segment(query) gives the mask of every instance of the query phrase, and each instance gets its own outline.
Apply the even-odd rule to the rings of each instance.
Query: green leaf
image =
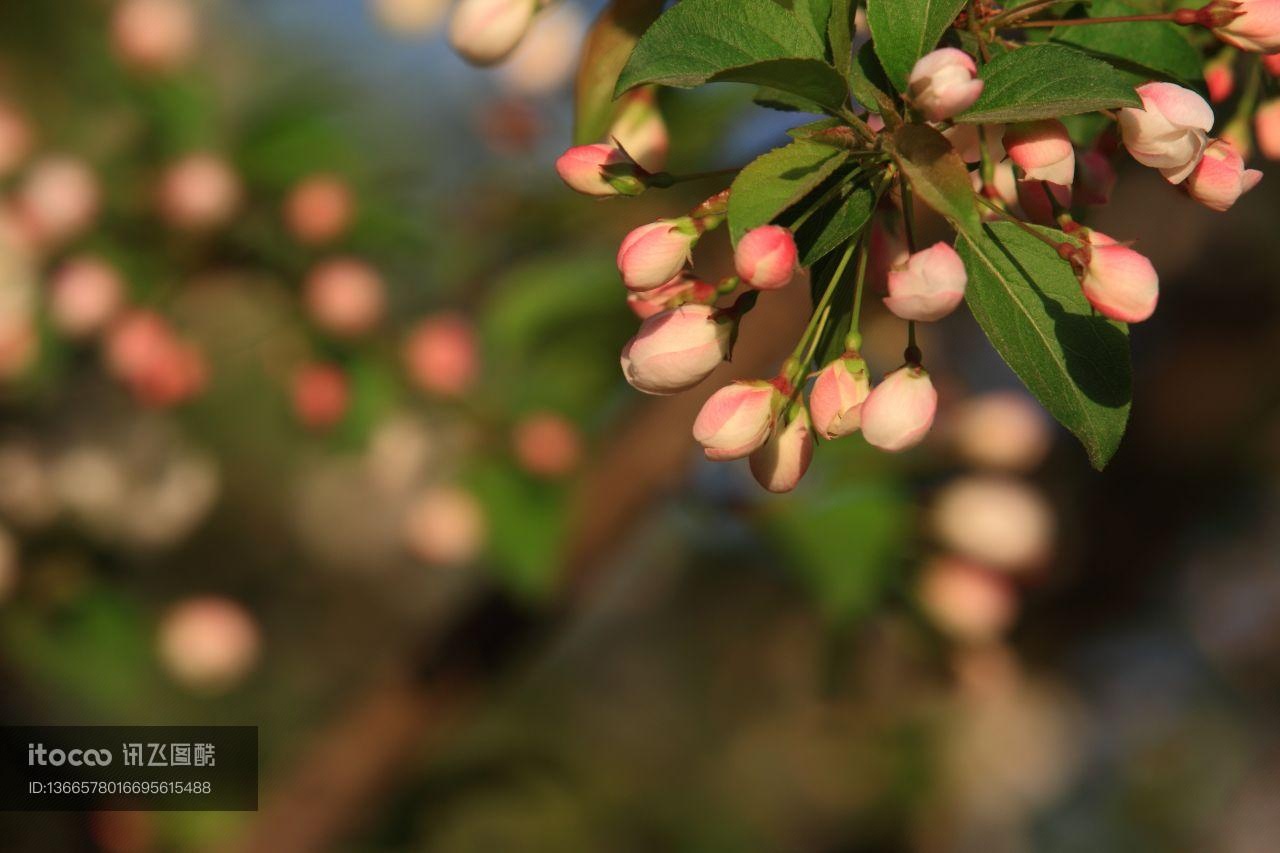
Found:
[[[1071,266],[1053,248],[1009,222],[988,224],[979,235],[962,234],[956,243],[969,275],[966,297],[970,309],[996,350],[1047,410],[1082,442],[1094,467],[1101,470],[1118,449],[1127,424],[1132,397],[1127,327],[1097,315],[1085,298]],[[1067,235],[1049,229],[1037,229],[1063,241]]]
[[[1103,61],[1094,59],[1079,51],[1059,45],[1047,44],[1026,47],[996,57],[982,71],[986,86],[976,105],[955,120],[967,123],[1006,123],[1058,117],[1121,107],[1141,105],[1131,78]]]
[[[1200,86],[1203,80],[1203,60],[1200,53],[1185,36],[1183,29],[1169,22],[1132,22],[1097,26],[1060,27],[1054,30],[1051,37],[1053,42],[1069,45],[1095,57],[1104,60],[1127,75],[1131,84],[1137,86],[1156,78],[1168,80],[1190,86]],[[1119,0],[1096,0],[1089,8],[1089,17],[1117,17],[1138,14],[1139,10]]]
[[[615,113],[614,91],[619,75],[644,31],[658,18],[664,4],[662,0],[612,0],[593,25],[585,40],[575,83],[575,117],[574,142],[579,145],[597,142],[606,135]]]
[[[910,124],[902,127],[893,136],[893,146],[895,158],[906,177],[914,194],[923,202],[950,221],[957,230],[976,233],[981,225],[978,206],[967,167],[942,134],[927,125]]]
[[[918,60],[937,46],[941,38],[963,8],[968,0],[867,0],[867,18],[876,52],[890,80],[900,92],[906,92],[908,76]]]
[[[827,37],[834,66],[847,79],[851,69],[853,54],[853,42],[855,26],[855,12],[853,0],[833,0],[827,32]]]
[[[642,84],[651,83],[686,88],[717,81],[750,83],[778,89],[807,99],[825,109],[836,110],[848,104],[847,82],[825,59],[826,45],[817,35],[793,13],[768,0],[684,0],[664,13],[640,39],[617,83],[615,95]]]
[[[844,188],[845,192],[825,204],[804,222],[795,235],[800,250],[802,266],[809,267],[861,232],[870,221],[877,201],[877,196],[870,186],[864,183],[853,183]]]
[[[820,114],[825,111],[823,107],[806,98],[781,90],[770,87],[760,87],[753,97],[753,102],[760,106],[770,109],[788,112],[796,112]]]
[[[828,28],[831,17],[834,0],[792,0],[792,10],[801,21],[811,26],[815,36],[821,42],[826,43],[828,36]],[[830,59],[829,53],[826,58]]]
[[[749,230],[768,223],[810,193],[847,160],[847,152],[839,148],[806,139],[802,139],[762,155],[742,170],[733,183],[728,212],[730,233],[734,245]]]
[[[849,72],[850,87],[854,97],[860,104],[872,112],[883,113],[888,109],[892,109],[893,100],[892,93],[893,89],[877,56],[871,43],[867,43],[860,50]]]

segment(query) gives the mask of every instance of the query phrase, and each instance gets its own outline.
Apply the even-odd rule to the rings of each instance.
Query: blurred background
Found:
[[[451,55],[440,34],[447,0],[47,0],[0,4],[0,720],[7,724],[250,724],[260,727],[260,811],[0,814],[6,850],[711,851],[1272,851],[1280,837],[1280,383],[1276,378],[1280,189],[1270,178],[1226,217],[1207,212],[1133,168],[1095,224],[1151,253],[1164,279],[1161,312],[1134,331],[1135,399],[1131,433],[1105,474],[1024,395],[967,315],[928,330],[923,349],[944,401],[928,444],[901,458],[874,453],[857,437],[821,447],[807,481],[791,497],[766,496],[742,466],[703,463],[687,433],[702,399],[730,377],[770,375],[807,319],[805,286],[767,296],[745,323],[738,357],[703,388],[674,399],[644,399],[620,380],[617,352],[636,327],[612,262],[621,235],[723,188],[713,181],[621,204],[595,203],[566,191],[550,166],[570,140],[572,75],[580,40],[600,4],[567,2],[544,19],[508,67],[478,72]],[[799,118],[756,108],[745,89],[661,93],[674,173],[735,166],[775,144]],[[904,330],[872,310],[866,352],[875,373],[897,366]],[[728,266],[727,248],[710,246],[699,264]]]

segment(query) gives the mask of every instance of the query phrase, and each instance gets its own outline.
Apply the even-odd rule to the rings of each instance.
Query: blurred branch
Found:
[[[751,313],[731,364],[692,392],[653,400],[631,411],[583,479],[575,505],[576,525],[565,556],[563,592],[557,605],[544,612],[531,612],[494,587],[477,596],[443,636],[432,634],[392,678],[378,685],[330,725],[314,733],[312,745],[290,773],[273,785],[244,837],[228,849],[266,853],[299,853],[330,849],[376,811],[379,798],[447,726],[462,724],[470,708],[483,700],[486,688],[540,648],[541,642],[567,624],[583,606],[616,552],[624,548],[629,534],[664,490],[679,485],[694,454],[688,428],[707,397],[729,378],[771,375],[802,329],[809,310],[806,287],[798,283],[784,291],[766,296],[767,309]]]

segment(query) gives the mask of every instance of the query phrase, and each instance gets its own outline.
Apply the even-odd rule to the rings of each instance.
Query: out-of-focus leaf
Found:
[[[1115,453],[1126,429],[1131,401],[1131,376],[1127,327],[1108,320],[1092,310],[1069,263],[1061,258],[1053,248],[1010,222],[988,224],[980,234],[962,234],[956,243],[969,275],[966,297],[970,309],[994,347],[1046,409],[1083,442],[1093,466],[1101,470]],[[1067,240],[1062,232],[1038,229],[1057,240]]]
[[[575,144],[587,144],[601,140],[608,131],[614,114],[614,90],[619,76],[640,37],[662,11],[663,0],[613,0],[604,9],[586,37],[575,83]]]
[[[487,512],[490,533],[489,550],[498,579],[514,594],[533,600],[545,598],[556,586],[566,528],[565,498],[562,490],[556,486],[533,480],[517,472],[514,467],[490,464],[473,471],[467,480]]]

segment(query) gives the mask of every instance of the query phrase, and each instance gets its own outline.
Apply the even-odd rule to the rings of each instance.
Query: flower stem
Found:
[[[856,248],[859,244],[859,240],[850,240],[841,259],[815,309],[807,327],[790,359],[798,363],[801,374],[806,369],[816,350],[816,346],[829,316],[831,302]],[[793,379],[793,384],[799,380]]]
[[[1006,24],[1005,28],[1027,29],[1034,28],[1049,28],[1126,23],[1155,22],[1168,22],[1181,23],[1180,17],[1174,12],[1143,15],[1119,16],[1072,19],[1061,19],[1034,21]]]

